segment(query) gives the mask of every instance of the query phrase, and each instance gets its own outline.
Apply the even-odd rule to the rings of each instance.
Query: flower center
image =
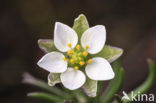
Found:
[[[88,48],[90,47],[86,45],[86,48],[85,46],[86,49],[83,49],[79,44],[73,49],[71,47],[73,46],[69,43],[68,46],[70,48],[71,48],[71,49],[67,51],[66,57],[65,57],[61,59],[65,61],[65,59],[68,63],[68,66],[71,67],[72,67],[76,70],[83,68],[84,68],[85,65],[92,62],[91,58],[90,60],[89,58],[87,50]]]

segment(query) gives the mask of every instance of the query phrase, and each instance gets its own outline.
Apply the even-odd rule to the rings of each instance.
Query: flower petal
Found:
[[[64,72],[67,68],[67,61],[62,60],[63,57],[64,59],[64,55],[58,52],[50,52],[52,53],[48,53],[41,58],[37,64],[39,64],[37,65],[44,69],[50,72],[55,73],[60,73]]]
[[[71,48],[68,47],[68,43],[70,43],[72,48],[74,48],[76,45],[78,41],[78,37],[76,33],[73,29],[66,25],[62,23],[58,22],[56,22],[54,32],[54,43],[57,49],[63,52],[65,52]]]
[[[61,82],[60,77],[60,73],[49,73],[48,78],[48,85],[50,86],[54,86],[56,84]]]
[[[63,85],[67,88],[71,90],[74,90],[79,88],[85,83],[86,79],[86,78],[83,72],[79,70],[75,70],[72,68],[68,68],[67,71],[61,74],[61,81]]]
[[[90,79],[95,80],[108,80],[114,78],[114,74],[115,75],[110,64],[109,63],[106,59],[98,57],[96,57],[92,59],[92,63],[91,64],[87,64],[86,68],[85,69],[86,73]]]
[[[90,54],[95,54],[101,51],[104,46],[106,39],[106,31],[104,26],[102,25],[99,25],[92,27],[85,31],[82,36],[81,39],[81,44],[83,47],[84,49],[87,45],[88,46],[90,47],[87,49]]]

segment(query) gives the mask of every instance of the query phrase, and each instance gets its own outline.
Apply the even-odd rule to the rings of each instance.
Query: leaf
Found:
[[[100,97],[100,103],[110,103],[112,99],[113,99],[115,94],[118,93],[118,92],[120,88],[123,83],[124,79],[124,75],[125,73],[123,69],[124,68],[121,68],[118,62],[119,61],[117,61],[113,63],[113,68],[115,73],[115,77],[114,78],[109,84],[103,95]]]
[[[144,83],[140,85],[140,86],[133,90],[132,90],[135,95],[135,99],[136,98],[141,94],[145,94],[152,86],[156,81],[156,67],[154,63],[151,59],[148,59],[149,70],[149,74],[147,78],[144,82]],[[126,99],[122,99],[123,103],[130,103],[132,102]],[[129,94],[128,92],[128,98],[129,96],[131,100],[132,99],[131,95],[131,91]]]
[[[52,103],[62,101],[60,100],[65,101],[63,99],[57,96],[55,96],[51,94],[39,92],[35,92],[31,93],[28,93],[27,96],[38,99],[44,100]]]
[[[50,86],[54,86],[56,84],[61,82],[60,78],[60,74],[58,73],[50,73],[48,76],[48,85]]]
[[[74,21],[73,29],[75,30],[78,36],[79,42],[80,44],[80,40],[83,33],[85,31],[89,28],[89,25],[87,20],[85,16],[86,15],[80,14]]]
[[[82,87],[84,91],[87,95],[87,96],[91,97],[95,97],[96,96],[97,88],[97,81],[89,79],[88,77],[86,80],[86,83],[82,86],[84,87]]]
[[[107,45],[105,45],[101,52],[100,52],[97,54],[93,55],[93,57],[102,57],[109,61],[110,62],[112,62],[119,58],[123,53],[123,49],[120,48]]]
[[[39,39],[38,42],[39,48],[45,53],[52,52],[53,51],[57,51],[57,49],[55,47],[53,40],[49,39]]]
[[[140,91],[141,94],[143,94],[147,92],[152,86],[156,81],[155,82],[156,78],[156,67],[154,62],[150,59],[148,59],[149,73],[149,74],[145,82],[136,89],[133,91],[136,92]]]

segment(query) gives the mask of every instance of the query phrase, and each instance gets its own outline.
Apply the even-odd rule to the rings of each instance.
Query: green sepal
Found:
[[[39,39],[38,42],[39,48],[45,53],[52,52],[53,51],[57,51],[57,50],[55,46],[53,40],[49,39]]]
[[[80,44],[80,41],[81,37],[85,30],[86,31],[89,27],[89,25],[87,20],[85,16],[86,15],[80,14],[74,21],[73,29],[75,30],[78,36],[78,39],[80,40],[78,40]]]
[[[119,58],[123,53],[123,49],[120,48],[107,45],[105,45],[103,49],[97,54],[93,55],[93,57],[103,57],[104,58],[110,62],[112,62]]]
[[[48,85],[50,86],[54,86],[56,84],[61,82],[60,77],[60,73],[50,73],[48,76]]]
[[[95,97],[97,92],[97,81],[93,80],[92,80],[87,77],[86,80],[86,81],[82,88],[83,88],[84,92],[88,95],[87,96],[91,97]]]

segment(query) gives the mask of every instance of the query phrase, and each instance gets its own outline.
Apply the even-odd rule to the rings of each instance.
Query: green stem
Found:
[[[113,64],[115,75],[114,79],[112,80],[108,86],[108,87],[104,93],[100,98],[100,103],[110,103],[113,98],[114,98],[114,94],[116,94],[119,90],[122,84],[124,79],[124,75],[125,73],[123,69],[124,68],[119,68],[120,66],[118,61],[117,61]]]

